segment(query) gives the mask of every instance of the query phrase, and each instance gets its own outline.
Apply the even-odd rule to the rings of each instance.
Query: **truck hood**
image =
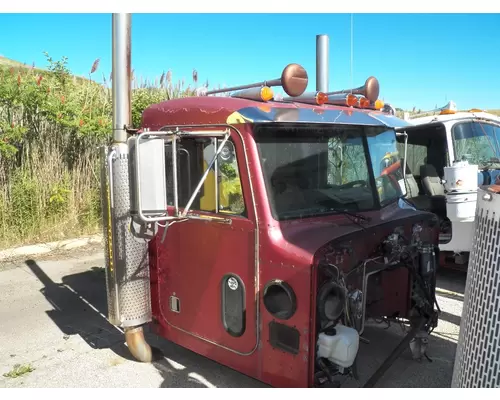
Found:
[[[360,221],[360,226],[354,223],[347,217],[341,214],[337,214],[325,217],[317,218],[308,218],[282,222],[270,228],[271,239],[281,251],[283,256],[287,254],[292,254],[296,257],[298,261],[306,263],[310,265],[316,252],[331,241],[356,232],[362,233],[363,229],[369,229],[411,217],[412,218],[419,216],[423,217],[430,214],[409,209],[402,209],[396,204],[379,211],[362,213],[362,215],[370,218],[370,221]]]

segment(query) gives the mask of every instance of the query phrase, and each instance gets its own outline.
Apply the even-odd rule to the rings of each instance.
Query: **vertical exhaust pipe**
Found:
[[[329,83],[328,81],[329,59],[329,37],[326,35],[317,35],[316,38],[316,91],[320,91],[326,93],[328,92]]]
[[[131,125],[131,14],[120,13],[112,15],[112,92],[113,114],[113,141],[116,143],[125,143],[127,139],[126,127]]]
[[[102,147],[101,172],[102,201],[106,264],[106,282],[108,309],[108,320],[114,325],[124,329],[126,343],[130,352],[139,362],[150,362],[154,359],[152,349],[145,339],[142,325],[152,320],[148,255],[148,244],[135,239],[130,229],[130,208],[129,153],[127,128],[131,126],[131,14],[112,14],[112,63],[113,143],[110,148]]]

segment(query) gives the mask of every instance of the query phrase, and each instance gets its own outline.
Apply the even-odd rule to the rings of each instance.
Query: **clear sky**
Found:
[[[192,82],[192,70],[197,69],[200,83],[235,85],[262,81],[279,77],[284,66],[292,62],[302,64],[308,72],[310,80],[308,90],[315,90],[315,42],[317,34],[327,34],[330,38],[330,91],[351,88],[351,35],[351,14],[132,14],[132,63],[137,77],[159,77],[163,71],[171,70],[174,81],[185,78],[186,83]],[[490,109],[500,107],[500,14],[353,14],[353,87],[359,87],[371,74],[379,79],[381,91],[379,96],[396,107],[408,109],[414,107],[424,110],[444,105],[449,100],[455,101],[460,109],[476,107]],[[47,51],[55,60],[67,55],[70,69],[78,75],[87,75],[95,59],[101,59],[95,78],[102,80],[102,72],[108,77],[111,71],[111,14],[0,14],[0,55],[42,67],[46,66],[43,51]]]

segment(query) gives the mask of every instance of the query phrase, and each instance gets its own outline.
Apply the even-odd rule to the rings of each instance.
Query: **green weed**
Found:
[[[13,62],[0,64],[0,249],[12,246],[63,239],[100,232],[101,220],[100,181],[98,146],[109,143],[112,133],[112,107],[111,86],[103,73],[103,84],[97,83],[94,78],[99,71],[99,60],[95,60],[87,78],[71,75],[66,57],[55,61],[46,53],[47,69],[40,69]],[[154,81],[132,78],[132,118],[134,127],[140,127],[142,111],[150,105],[168,99],[195,95],[194,89],[182,82],[172,83],[172,75],[170,71]],[[196,86],[197,73],[193,72],[193,81]]]

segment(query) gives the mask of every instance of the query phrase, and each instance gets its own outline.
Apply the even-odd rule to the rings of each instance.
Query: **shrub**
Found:
[[[55,61],[45,52],[48,66],[45,71],[33,67],[0,67],[0,248],[39,241],[54,240],[91,233],[99,232],[101,222],[98,147],[110,140],[112,132],[112,110],[111,87],[103,74],[104,85],[97,83],[93,78],[98,71],[99,59],[94,62],[87,78],[73,76],[67,66],[67,58]],[[153,83],[133,80],[132,101],[132,118],[134,127],[140,126],[142,112],[149,105],[171,98],[191,96],[195,91],[182,83],[172,84],[170,71]],[[197,75],[193,74],[193,80],[196,85]]]

